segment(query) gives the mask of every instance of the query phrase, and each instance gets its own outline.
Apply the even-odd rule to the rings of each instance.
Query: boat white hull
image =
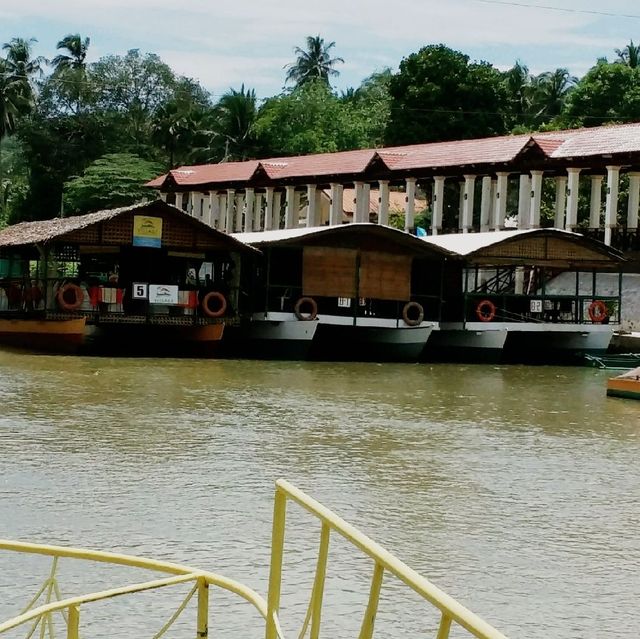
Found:
[[[476,362],[500,362],[507,337],[507,329],[489,327],[485,326],[474,330],[462,328],[462,324],[441,324],[438,330],[434,330],[430,337],[422,358],[429,361]]]

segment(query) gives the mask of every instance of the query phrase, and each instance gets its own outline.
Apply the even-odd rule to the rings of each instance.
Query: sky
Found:
[[[504,70],[520,59],[535,73],[566,66],[573,75],[581,76],[601,57],[615,58],[614,49],[623,47],[632,39],[640,43],[640,3],[636,0],[515,0],[509,3],[498,0],[315,0],[111,0],[0,0],[0,43],[15,37],[36,37],[35,53],[50,58],[56,56],[55,44],[67,34],[78,33],[91,38],[89,63],[109,54],[122,54],[133,48],[156,53],[178,73],[198,80],[215,97],[244,83],[262,98],[280,93],[284,85],[285,65],[295,59],[294,46],[303,46],[307,35],[319,35],[328,42],[335,41],[334,55],[344,58],[339,78],[332,83],[338,91],[358,86],[365,77],[388,66],[396,71],[401,60],[426,45],[441,43],[462,51],[475,60],[485,60]]]

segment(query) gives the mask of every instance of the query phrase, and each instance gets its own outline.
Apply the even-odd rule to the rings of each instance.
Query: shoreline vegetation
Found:
[[[336,43],[325,41],[320,35],[307,37],[304,46],[293,48],[293,61],[282,69],[286,87],[277,95],[258,100],[255,91],[243,84],[215,97],[195,80],[176,74],[158,55],[133,49],[122,55],[109,55],[89,64],[90,38],[71,33],[58,42],[55,56],[50,60],[32,55],[34,40],[16,37],[3,45],[0,57],[0,225],[127,205],[149,195],[143,183],[176,166],[377,147],[627,122],[640,120],[640,47],[632,42],[615,52],[615,59],[602,58],[579,80],[562,67],[535,75],[519,60],[507,72],[437,43],[405,56],[395,73],[388,69],[375,72],[357,86],[338,93],[330,86],[344,60],[335,54]]]

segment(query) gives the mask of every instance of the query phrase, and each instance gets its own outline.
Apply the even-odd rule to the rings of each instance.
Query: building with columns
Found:
[[[507,227],[534,229],[546,226],[578,231],[623,250],[640,251],[638,220],[640,201],[640,123],[620,125],[354,151],[180,167],[147,184],[160,192],[161,197],[213,227],[230,233],[368,222],[374,207],[376,224],[388,225],[391,202],[403,198],[405,231],[414,231],[418,200],[428,202],[430,217],[429,234],[499,231]],[[344,206],[345,190],[353,194],[353,207]],[[371,207],[372,192],[378,206]]]

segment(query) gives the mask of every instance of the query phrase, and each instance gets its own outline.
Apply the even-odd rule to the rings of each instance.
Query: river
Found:
[[[274,480],[285,477],[346,518],[510,637],[542,638],[638,637],[640,588],[640,406],[635,402],[605,398],[606,372],[577,368],[437,365],[346,364],[80,358],[0,352],[0,537],[118,551],[178,561],[225,574],[266,593]],[[373,567],[341,540],[332,538],[322,637],[357,637]],[[83,607],[81,633],[105,637],[153,636],[187,591],[175,588]],[[287,636],[297,636],[306,609],[320,530],[314,520],[292,505],[288,522],[282,617]],[[378,637],[434,636],[436,618],[431,608],[393,579],[385,580],[376,629]],[[49,567],[44,560],[1,553],[0,558],[0,620],[17,613],[45,578]],[[256,613],[235,597],[214,591],[211,596],[211,637],[261,637]],[[60,581],[65,596],[85,588],[122,585],[121,569],[83,570],[76,561],[62,561]],[[194,636],[194,617],[185,613],[172,636]]]

